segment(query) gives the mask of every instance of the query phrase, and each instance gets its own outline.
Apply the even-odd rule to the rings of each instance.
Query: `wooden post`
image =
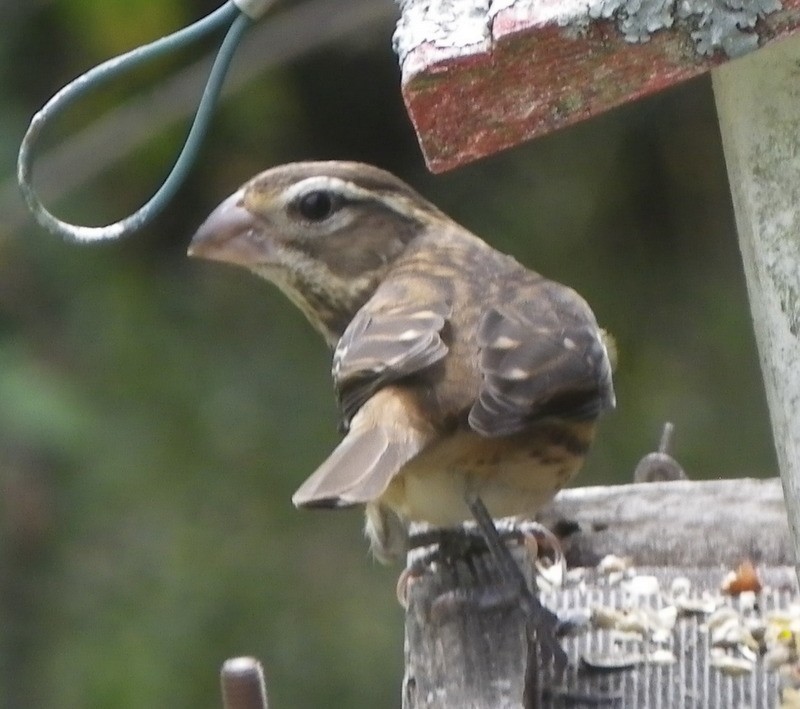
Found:
[[[514,590],[502,585],[490,554],[486,552],[466,558],[456,558],[421,566],[418,574],[411,572],[407,578],[408,605],[406,623],[405,653],[406,669],[403,685],[403,709],[445,709],[451,707],[520,708],[522,704],[527,653],[525,620]],[[409,555],[409,570],[420,564],[425,552],[415,551]],[[517,551],[516,558],[530,579],[532,565]]]
[[[800,576],[800,410],[800,40],[790,39],[713,70],[712,78],[756,337],[789,519],[795,546],[796,567]]]

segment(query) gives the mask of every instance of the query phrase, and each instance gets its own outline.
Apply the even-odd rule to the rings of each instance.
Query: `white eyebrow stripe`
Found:
[[[285,204],[290,203],[300,195],[315,191],[328,191],[340,194],[346,197],[363,198],[371,196],[370,192],[349,181],[336,177],[324,175],[318,175],[303,179],[285,188],[282,195]]]
[[[353,182],[337,177],[326,175],[315,175],[301,180],[286,187],[280,196],[284,206],[288,205],[301,195],[316,190],[333,192],[353,201],[374,201],[378,197],[380,203],[402,217],[416,216],[421,212],[425,212],[410,198],[406,195],[389,191],[382,191],[377,195],[375,191],[364,188]]]

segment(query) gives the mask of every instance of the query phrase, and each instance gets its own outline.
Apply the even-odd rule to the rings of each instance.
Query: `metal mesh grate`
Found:
[[[725,573],[724,569],[637,569],[635,574],[654,576],[660,581],[658,593],[631,597],[621,582],[612,583],[600,573],[591,571],[580,581],[554,592],[543,593],[543,601],[563,618],[584,617],[600,607],[619,609],[664,609],[674,602],[668,590],[677,576],[689,579],[692,596],[705,592],[717,603],[714,613],[680,613],[662,648],[671,650],[675,658],[671,664],[658,664],[647,657],[656,646],[615,629],[606,629],[590,624],[561,641],[571,661],[563,680],[550,694],[545,706],[560,707],[605,706],[660,709],[681,708],[759,709],[780,706],[781,671],[767,668],[763,656],[753,652],[753,671],[741,670],[739,674],[712,666],[711,634],[704,626],[719,608],[729,607],[752,626],[765,622],[778,610],[786,611],[797,602],[797,587],[793,569],[784,567],[760,571],[764,587],[755,604],[742,604],[737,598],[720,594],[720,583]],[[588,666],[584,659],[608,658],[610,666],[623,656],[632,657],[639,652],[645,656],[643,660],[613,669],[600,669]],[[720,648],[715,652],[737,656],[735,643],[726,650]]]

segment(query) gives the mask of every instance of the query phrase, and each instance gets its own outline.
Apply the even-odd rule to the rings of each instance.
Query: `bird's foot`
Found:
[[[533,590],[530,588],[522,571],[504,542],[482,500],[476,494],[469,494],[466,500],[475,520],[501,576],[507,584],[516,590],[518,602],[525,616],[529,647],[528,668],[526,675],[526,693],[540,696],[540,687],[539,674],[541,669],[552,666],[557,677],[561,675],[567,664],[567,656],[557,639],[559,620],[557,616],[543,605],[537,595],[536,579],[532,579]],[[538,535],[531,535],[528,539],[528,544],[536,540],[537,557],[540,544]],[[544,537],[550,545],[555,538],[548,534]],[[556,541],[555,546],[560,554],[560,548]]]
[[[441,599],[443,605],[469,603],[482,607],[493,605],[508,605],[508,592],[499,588],[494,578],[498,575],[496,566],[487,569],[481,560],[489,550],[483,532],[477,526],[453,528],[431,528],[411,534],[408,538],[409,551],[419,550],[412,561],[399,576],[396,589],[398,601],[405,609],[408,605],[409,587],[435,564],[443,564],[451,568],[458,564],[466,565],[471,577],[469,588],[461,589],[458,594],[446,593]],[[535,566],[540,572],[551,566],[551,562],[537,560],[537,556],[546,545],[538,543],[546,534],[553,535],[544,528],[540,536],[538,528],[529,533],[528,529],[520,530],[516,525],[496,530],[503,544],[510,542],[524,545],[528,554],[532,556]],[[507,586],[505,578],[501,576],[503,586]],[[513,594],[516,603],[516,589]]]
[[[487,552],[487,547],[483,537],[477,529],[455,528],[432,528],[409,535],[408,540],[409,551],[420,550],[413,554],[414,558],[399,576],[396,589],[398,601],[404,608],[408,607],[409,586],[425,574],[433,565],[442,564],[452,569],[458,564],[466,564],[474,579],[478,579],[480,575],[477,566],[479,558]],[[473,585],[464,593],[459,592],[457,600],[453,594],[444,594],[442,601],[445,602],[444,595],[454,603],[470,602],[474,600],[478,605],[484,605],[485,599],[473,598]],[[514,538],[520,538],[515,531]]]

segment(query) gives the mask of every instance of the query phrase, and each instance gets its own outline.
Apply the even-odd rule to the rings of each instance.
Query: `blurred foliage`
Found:
[[[638,458],[655,446],[664,420],[676,422],[676,455],[693,478],[770,475],[776,472],[709,82],[702,79],[443,176],[426,173],[400,98],[396,63],[390,49],[390,21],[332,47],[314,48],[298,61],[267,72],[223,104],[198,167],[170,210],[151,229],[124,242],[81,247],[60,242],[27,222],[23,229],[0,228],[0,707],[218,707],[217,670],[227,656],[251,653],[263,658],[274,707],[397,707],[402,669],[402,613],[393,596],[397,568],[383,569],[368,559],[359,512],[301,514],[291,507],[289,495],[337,441],[326,348],[293,308],[273,288],[240,271],[184,258],[189,235],[213,206],[248,177],[267,166],[290,160],[332,157],[367,160],[396,172],[470,228],[538,270],[576,287],[619,342],[618,410],[603,423],[601,435],[579,485],[628,481]],[[213,2],[44,0],[37,3],[5,3],[0,48],[0,175],[10,184],[18,144],[30,114],[69,78],[104,59],[213,10]],[[155,187],[183,131],[154,129],[151,145],[64,201],[61,212],[90,221],[128,213]]]

